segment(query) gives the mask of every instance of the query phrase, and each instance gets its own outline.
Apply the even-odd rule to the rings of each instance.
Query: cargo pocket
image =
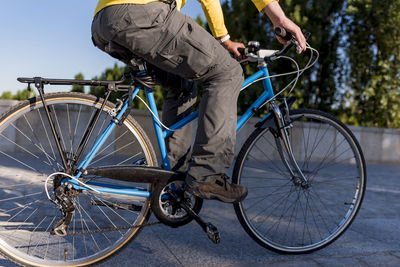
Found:
[[[202,29],[199,30],[197,25],[192,25],[191,23],[185,22],[175,35],[163,46],[161,45],[160,49],[157,53],[159,57],[158,61],[159,67],[185,78],[190,79],[196,79],[207,73],[212,66],[214,60],[212,42],[210,40],[211,36]]]

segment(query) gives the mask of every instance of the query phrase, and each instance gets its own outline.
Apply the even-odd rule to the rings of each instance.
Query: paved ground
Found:
[[[101,266],[305,266],[309,267],[316,266],[400,266],[400,166],[394,165],[380,165],[368,164],[368,183],[366,195],[361,211],[350,229],[339,239],[329,246],[319,251],[305,255],[280,255],[262,248],[257,244],[244,232],[236,218],[232,206],[208,200],[203,207],[202,216],[216,225],[220,229],[222,241],[217,246],[210,242],[206,236],[195,223],[176,229],[169,228],[161,225],[145,228],[136,240],[116,256],[101,264]],[[4,259],[0,258],[0,266],[10,267],[15,265]]]

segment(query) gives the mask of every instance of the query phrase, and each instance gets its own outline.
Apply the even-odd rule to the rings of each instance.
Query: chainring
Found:
[[[188,215],[186,211],[175,201],[173,199],[168,192],[171,190],[185,202],[195,213],[199,213],[202,207],[203,203],[203,199],[197,197],[185,191],[184,190],[184,181],[176,179],[171,179],[164,185],[156,185],[154,190],[152,193],[152,203],[151,207],[153,212],[159,221],[166,225],[173,227],[177,227],[182,226],[192,221],[194,219]]]

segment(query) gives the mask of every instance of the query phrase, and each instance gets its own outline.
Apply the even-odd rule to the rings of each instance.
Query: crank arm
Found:
[[[188,205],[178,196],[171,190],[168,190],[168,192],[171,196],[180,206],[182,208],[196,221],[207,235],[208,237],[213,243],[218,244],[220,241],[220,235],[217,228],[211,223],[209,222],[205,222],[198,214],[194,212],[190,206]]]

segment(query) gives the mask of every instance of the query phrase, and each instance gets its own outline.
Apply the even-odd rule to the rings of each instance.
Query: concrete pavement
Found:
[[[209,241],[198,225],[194,223],[175,229],[160,225],[145,228],[135,240],[116,256],[104,262],[99,266],[241,266],[393,266],[400,266],[400,166],[394,165],[368,164],[367,169],[368,178],[366,195],[360,212],[351,227],[337,241],[325,248],[314,253],[303,255],[281,255],[267,250],[255,243],[243,230],[237,219],[232,206],[214,201],[206,201],[201,214],[203,218],[215,224],[221,232],[221,243],[216,245]],[[0,257],[0,266],[10,267],[15,265]],[[152,216],[151,221],[156,220]]]

